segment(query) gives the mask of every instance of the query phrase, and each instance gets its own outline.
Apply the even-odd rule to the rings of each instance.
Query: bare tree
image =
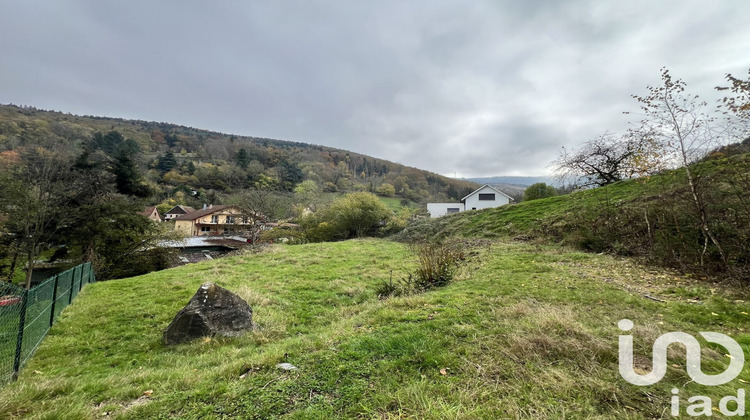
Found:
[[[556,161],[552,164],[560,178],[567,178],[582,186],[601,186],[608,185],[621,180],[645,175],[659,168],[657,145],[647,133],[635,132],[630,132],[622,136],[606,133],[585,143],[578,149],[570,152],[564,148]]]
[[[748,70],[748,79],[744,80],[733,76],[727,73],[725,77],[731,86],[720,86],[715,88],[720,91],[729,91],[729,94],[722,99],[719,108],[723,113],[729,126],[726,133],[729,133],[730,141],[741,141],[750,139],[750,70]]]
[[[27,258],[26,288],[30,288],[32,276],[38,257],[47,247],[57,231],[63,226],[70,216],[64,209],[74,196],[75,183],[71,169],[72,159],[64,151],[63,145],[52,142],[45,147],[37,146],[19,150],[20,160],[17,164],[4,168],[9,179],[4,189],[2,205],[7,212],[7,226],[14,236],[16,249]]]
[[[258,223],[264,220],[278,220],[287,216],[291,210],[291,201],[290,194],[282,192],[265,189],[247,189],[231,197],[226,201],[230,204],[235,204],[241,207],[245,211],[248,218],[253,220],[253,225],[249,232],[254,243],[260,235],[260,226]]]
[[[667,68],[661,68],[661,85],[647,87],[648,92],[646,96],[631,95],[639,102],[643,115],[639,128],[633,131],[642,133],[657,142],[664,154],[664,161],[670,166],[683,168],[690,197],[699,220],[700,228],[704,240],[701,261],[702,267],[709,242],[713,244],[719,253],[724,264],[728,265],[727,257],[718,239],[711,229],[709,221],[708,207],[704,195],[705,187],[701,180],[701,167],[695,164],[713,147],[717,145],[719,137],[713,130],[712,124],[715,119],[708,113],[707,103],[695,95],[685,94],[686,83],[679,79],[673,79]]]

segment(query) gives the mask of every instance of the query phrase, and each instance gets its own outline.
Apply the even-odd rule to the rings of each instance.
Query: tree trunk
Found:
[[[36,251],[37,247],[36,245],[32,245],[27,253],[28,258],[27,267],[26,279],[25,283],[25,287],[27,290],[31,288],[31,283],[37,255]]]
[[[708,217],[705,204],[698,193],[696,185],[689,167],[687,164],[685,168],[692,198],[700,219],[700,228],[705,240],[703,251],[701,258],[701,266],[703,266],[703,254],[705,254],[707,246],[707,242],[710,240],[716,247],[720,255],[725,268],[730,268],[724,251],[716,237],[713,234],[708,223]]]
[[[14,251],[13,256],[9,270],[7,278],[8,282],[12,282],[13,280],[16,267],[19,252],[17,251],[18,250]]]

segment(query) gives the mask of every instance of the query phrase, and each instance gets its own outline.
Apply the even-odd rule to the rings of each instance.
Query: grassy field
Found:
[[[385,204],[389,209],[397,213],[402,207],[401,202],[402,198],[398,197],[388,197],[378,196],[379,200]],[[409,201],[408,207],[413,208],[418,206],[415,202]]]
[[[640,419],[669,417],[670,389],[680,388],[683,405],[690,395],[708,395],[717,402],[750,381],[749,371],[725,386],[705,387],[692,383],[685,373],[683,352],[674,347],[666,379],[651,387],[633,387],[620,378],[617,368],[617,322],[623,318],[634,320],[637,361],[650,354],[651,343],[658,335],[671,331],[715,331],[730,335],[748,349],[750,337],[746,330],[750,306],[741,295],[664,271],[648,271],[626,260],[519,242],[488,242],[475,246],[452,285],[422,294],[378,301],[374,290],[380,281],[403,277],[416,260],[404,245],[382,240],[356,240],[347,242],[271,247],[264,252],[216,260],[128,279],[89,285],[54,327],[17,382],[0,392],[0,418],[61,419],[116,418],[382,418],[572,418]],[[238,293],[252,305],[258,329],[242,337],[206,339],[168,348],[161,343],[161,334],[175,314],[207,279]],[[729,359],[718,348],[704,347],[704,372],[721,372]],[[300,369],[288,372],[274,368],[280,362],[292,363]]]

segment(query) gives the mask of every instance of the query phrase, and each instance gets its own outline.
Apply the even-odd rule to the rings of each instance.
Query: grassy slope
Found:
[[[621,203],[636,200],[663,190],[665,186],[672,182],[674,174],[635,181],[624,181],[602,188],[580,191],[569,194],[477,211],[469,211],[430,220],[409,228],[400,236],[404,238],[451,237],[449,236],[494,238],[510,235],[544,234],[545,229],[563,227],[574,214],[574,210],[584,208],[589,210],[603,207],[608,203]]]
[[[420,239],[438,237],[475,237],[493,238],[519,235],[524,236],[528,235],[558,240],[569,239],[569,243],[576,243],[576,238],[567,238],[571,231],[580,229],[580,225],[590,223],[602,214],[607,214],[611,217],[616,217],[621,214],[623,209],[636,210],[635,213],[642,215],[644,210],[652,210],[660,205],[659,196],[669,197],[677,194],[685,194],[686,180],[684,170],[676,170],[646,178],[618,182],[605,187],[575,192],[570,194],[478,211],[469,211],[430,220],[410,227],[398,236],[402,239]],[[750,153],[731,157],[731,164],[726,159],[714,159],[702,165],[701,169],[703,176],[707,176],[729,181],[730,166],[750,170]],[[637,222],[645,225],[641,217]]]
[[[454,284],[421,295],[378,301],[373,291],[379,280],[402,276],[415,260],[402,245],[387,241],[371,240],[295,246],[277,246],[262,254],[234,257],[153,273],[146,276],[90,285],[63,315],[19,379],[0,393],[0,418],[94,418],[109,415],[121,418],[274,418],[351,418],[652,418],[664,415],[672,386],[681,388],[684,396],[700,394],[716,397],[730,394],[742,384],[736,380],[727,386],[706,388],[690,383],[683,369],[671,368],[663,383],[643,389],[626,384],[617,374],[617,320],[626,317],[634,321],[638,354],[649,354],[654,337],[668,331],[719,331],[735,337],[748,349],[750,337],[745,331],[750,305],[720,290],[697,285],[666,272],[647,272],[622,259],[518,243],[498,243],[477,248]],[[241,338],[200,340],[186,345],[165,348],[160,341],[162,331],[204,280],[212,280],[239,293],[253,306],[259,329]],[[705,351],[713,367],[727,359],[718,352]],[[286,373],[273,367],[284,360],[301,369]],[[663,296],[667,304],[642,298],[643,293]],[[750,381],[747,370],[739,378]]]

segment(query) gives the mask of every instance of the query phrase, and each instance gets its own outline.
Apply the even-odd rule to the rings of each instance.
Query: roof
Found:
[[[236,236],[222,237],[201,236],[197,237],[188,237],[180,240],[170,241],[164,241],[159,244],[159,246],[169,248],[195,248],[217,246],[235,247],[247,244],[247,240],[248,239]]]
[[[165,213],[166,214],[186,214],[190,213],[195,212],[195,209],[191,207],[182,205],[177,205]],[[176,210],[180,210],[182,213],[179,212],[173,213]]]
[[[503,195],[507,197],[512,201],[515,201],[512,197],[507,194],[488,184],[484,184],[484,185],[466,196],[459,201],[464,202],[466,199],[475,194],[486,187],[487,187],[498,193]]]
[[[174,220],[194,220],[207,215],[232,207],[237,207],[230,205],[217,205],[204,209],[195,211],[175,217]]]
[[[141,212],[139,213],[147,217],[151,216],[155,210],[157,211],[157,215],[159,214],[158,211],[155,206],[150,206],[152,207],[147,207]]]

